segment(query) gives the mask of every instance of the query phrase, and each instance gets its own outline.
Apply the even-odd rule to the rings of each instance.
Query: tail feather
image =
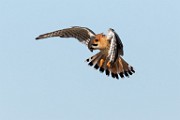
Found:
[[[119,75],[122,76],[123,79],[124,76],[129,77],[130,74],[131,76],[134,72],[135,74],[135,72],[132,66],[131,66],[121,57],[117,58],[120,60],[118,60],[119,64],[120,65],[122,66],[118,68],[120,68]]]
[[[89,64],[87,65],[94,66],[94,68],[98,69],[99,67],[99,65],[97,64],[100,59],[102,55],[99,53],[98,53],[93,56],[87,59],[86,58],[86,62],[89,62]]]
[[[108,65],[107,67],[108,60],[105,54],[104,54],[100,52],[98,53],[90,58],[89,57],[86,61],[90,64],[89,65],[94,67],[96,69],[103,73],[105,70],[105,74],[108,76],[111,75],[111,77],[118,79],[120,78],[118,77],[125,78],[123,77],[128,77],[134,73],[135,73],[135,72],[132,66],[129,65],[123,58],[119,56],[117,60],[112,64],[111,64],[110,68]]]
[[[118,63],[116,62],[109,68],[108,68],[111,73],[111,75],[114,79],[115,78],[119,79],[118,74]]]
[[[118,74],[118,64],[115,62],[111,68],[110,67],[111,72],[111,76],[114,78],[119,79]]]

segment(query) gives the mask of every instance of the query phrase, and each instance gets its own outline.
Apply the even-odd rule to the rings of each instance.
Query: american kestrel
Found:
[[[77,39],[82,43],[86,45],[91,52],[93,52],[93,50],[100,50],[100,52],[91,57],[87,59],[86,60],[90,66],[92,66],[96,69],[103,73],[104,71],[107,76],[108,76],[111,74],[112,77],[118,79],[119,79],[119,75],[122,78],[126,77],[124,76],[128,77],[134,73],[136,73],[135,72],[132,66],[129,65],[122,57],[124,53],[123,49],[123,45],[121,40],[117,33],[112,29],[110,28],[107,33],[106,35],[102,33],[98,34],[96,34],[91,30],[89,28],[77,26],[74,26],[74,27],[63,29],[48,33],[40,35],[35,39],[37,40],[52,37],[70,38],[72,37]]]

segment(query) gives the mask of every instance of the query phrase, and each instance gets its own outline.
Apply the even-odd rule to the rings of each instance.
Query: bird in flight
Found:
[[[78,39],[81,43],[85,44],[92,53],[94,49],[95,50],[99,50],[100,52],[85,60],[91,66],[103,73],[104,72],[107,76],[111,75],[114,78],[119,79],[119,75],[121,78],[128,77],[134,73],[135,73],[135,71],[132,66],[129,65],[122,57],[124,54],[122,41],[121,40],[117,33],[112,28],[108,29],[108,31],[106,35],[102,33],[98,34],[96,34],[90,29],[86,27],[74,26],[75,27],[67,28],[44,34],[40,35],[35,39],[38,40],[53,37],[70,38],[74,38]]]

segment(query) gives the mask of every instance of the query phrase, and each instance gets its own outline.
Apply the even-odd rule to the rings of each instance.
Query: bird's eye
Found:
[[[100,40],[96,39],[95,38],[95,42],[98,42]]]

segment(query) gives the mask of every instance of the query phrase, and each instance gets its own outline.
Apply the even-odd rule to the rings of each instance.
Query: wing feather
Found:
[[[110,42],[110,48],[108,53],[108,57],[110,62],[114,63],[118,57],[118,55],[123,55],[123,45],[119,37],[116,32],[112,29],[110,28],[108,31],[107,37]]]
[[[36,39],[36,40],[43,39],[51,37],[55,37],[68,38],[75,38],[79,40],[81,42],[87,45],[88,43],[91,39],[91,38],[95,36],[95,33],[91,30],[89,28],[83,27],[75,26],[73,27],[64,29],[55,31],[54,32],[50,32],[45,34],[39,35]]]

